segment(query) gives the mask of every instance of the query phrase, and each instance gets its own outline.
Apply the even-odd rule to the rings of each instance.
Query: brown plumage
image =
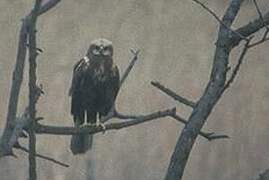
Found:
[[[86,56],[75,64],[73,71],[73,75],[72,84],[70,89],[69,94],[72,98],[71,103],[71,113],[73,116],[75,126],[79,126],[85,123],[85,118],[88,124],[96,124],[98,118],[107,115],[107,114],[113,105],[119,89],[120,80],[118,68],[114,65],[113,60],[113,50],[112,43],[105,39],[98,39],[93,41],[90,46]],[[92,144],[92,136],[83,134],[81,135],[76,135],[72,136],[71,143],[71,149],[74,154],[84,153],[91,148]]]

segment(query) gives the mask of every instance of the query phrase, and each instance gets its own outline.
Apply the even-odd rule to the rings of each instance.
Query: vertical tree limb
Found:
[[[12,82],[10,93],[6,123],[4,131],[0,141],[0,156],[9,155],[13,154],[11,149],[8,148],[8,144],[9,140],[12,135],[12,126],[15,121],[16,117],[18,100],[22,82],[23,80],[23,76],[25,61],[26,54],[27,34],[27,24],[25,19],[23,19],[19,36],[19,40],[16,61],[13,73]]]
[[[165,179],[166,180],[177,180],[182,179],[183,173],[189,156],[196,139],[207,118],[215,105],[221,97],[222,91],[226,81],[226,75],[229,55],[231,50],[230,45],[230,37],[231,31],[222,24],[220,26],[216,47],[213,65],[210,80],[202,96],[198,102],[191,115],[187,124],[184,128],[178,140],[174,151],[172,155]],[[244,0],[232,0],[227,10],[226,11],[222,21],[226,26],[230,27],[234,20],[240,8],[241,4]]]
[[[27,47],[28,34],[29,20],[31,17],[31,13],[25,17],[22,21],[19,37],[19,38],[16,61],[13,73],[11,84],[11,88],[10,92],[8,108],[5,128],[0,140],[0,157],[9,155],[13,155],[12,149],[9,146],[9,142],[11,137],[13,133],[13,128],[14,126],[17,113],[17,107],[21,86],[23,79],[23,77],[25,62]],[[52,8],[60,2],[62,0],[50,0],[45,3],[42,6],[39,10],[38,15],[44,14],[46,12]]]
[[[35,180],[37,179],[36,168],[36,140],[35,129],[36,121],[35,123],[36,115],[36,109],[37,91],[36,78],[37,80],[36,71],[36,65],[37,67],[36,60],[37,55],[36,48],[36,23],[41,3],[41,0],[36,0],[35,3],[34,9],[32,11],[29,21],[29,103],[28,107],[29,109],[29,113],[30,123],[28,131],[29,137],[29,180]]]

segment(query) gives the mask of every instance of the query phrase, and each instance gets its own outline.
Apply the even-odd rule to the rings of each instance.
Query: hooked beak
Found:
[[[99,52],[101,56],[102,55],[104,50],[104,46],[100,46]]]

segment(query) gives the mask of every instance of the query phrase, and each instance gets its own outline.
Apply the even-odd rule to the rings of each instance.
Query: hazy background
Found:
[[[138,61],[120,92],[117,107],[121,112],[141,114],[176,106],[180,115],[187,118],[190,112],[189,108],[175,102],[155,89],[150,84],[150,80],[158,80],[182,95],[193,100],[198,100],[208,80],[210,73],[214,51],[218,24],[213,17],[190,0],[157,0],[153,1],[147,0],[63,0],[58,6],[38,19],[38,46],[44,50],[43,54],[38,57],[38,82],[43,84],[46,95],[41,98],[38,104],[38,115],[46,118],[42,123],[57,125],[72,125],[72,118],[69,113],[70,101],[68,94],[73,64],[85,54],[91,40],[101,37],[109,39],[114,42],[115,54],[114,59],[122,71],[127,65],[131,57],[129,48],[138,48],[142,50]],[[256,176],[259,172],[269,167],[269,118],[269,85],[267,81],[269,76],[268,45],[265,43],[249,52],[236,81],[215,108],[205,126],[204,130],[231,135],[231,140],[221,140],[209,142],[199,136],[192,152],[184,176],[184,180],[200,179],[205,180],[225,180],[229,179],[246,180]],[[70,136],[60,136],[38,135],[37,142],[37,151],[70,164],[71,168],[64,168],[46,161],[38,160],[38,180],[64,180],[85,179],[108,180],[158,180],[163,179],[177,139],[183,126],[174,120],[167,118],[129,128],[96,135],[94,141],[94,149],[85,155],[73,156],[69,150]],[[0,7],[0,113],[0,128],[4,126],[5,122],[11,77],[16,55],[19,29],[21,24],[20,19],[26,15],[32,7],[32,0],[0,0]],[[18,159],[7,157],[0,159],[0,180],[26,179],[28,172],[28,159],[26,154],[17,151]],[[247,0],[242,7],[234,28],[257,17],[254,6]],[[221,16],[229,0],[224,0],[211,1],[207,4]],[[21,94],[19,112],[22,112],[27,103],[27,73],[25,73],[25,80]],[[263,11],[269,10],[269,2],[265,0],[259,0]],[[231,61],[235,62],[239,49],[235,49]]]

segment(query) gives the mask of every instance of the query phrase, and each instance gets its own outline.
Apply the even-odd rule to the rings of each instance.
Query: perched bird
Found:
[[[83,125],[85,121],[89,124],[94,125],[99,124],[98,122],[102,116],[106,116],[114,104],[114,102],[118,92],[120,83],[120,78],[119,71],[117,67],[113,62],[113,49],[112,42],[108,40],[104,39],[98,39],[93,41],[92,41],[85,57],[83,58],[74,65],[72,83],[69,93],[71,97],[71,112],[75,126],[76,127]],[[78,135],[73,135],[71,139],[71,150],[73,154],[80,154],[85,152],[92,147],[92,135],[84,134]]]

